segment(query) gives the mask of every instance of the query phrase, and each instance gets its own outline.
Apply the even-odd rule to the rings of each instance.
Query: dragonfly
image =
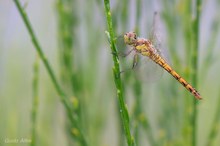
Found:
[[[190,84],[175,71],[167,62],[161,55],[157,48],[153,45],[153,42],[149,39],[141,38],[137,37],[136,33],[134,32],[128,32],[124,34],[124,42],[125,44],[130,46],[132,49],[128,51],[125,55],[127,56],[128,55],[132,53],[130,52],[134,52],[133,63],[132,69],[133,68],[135,68],[137,66],[138,62],[138,55],[142,55],[142,56],[150,58],[150,59],[164,69],[171,75],[188,90],[195,98],[199,100],[202,99],[202,98],[198,91]]]

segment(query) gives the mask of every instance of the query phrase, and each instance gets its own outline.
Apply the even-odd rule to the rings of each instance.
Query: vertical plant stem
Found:
[[[33,44],[38,54],[44,65],[45,66],[48,73],[57,92],[60,97],[61,100],[64,105],[65,108],[70,121],[75,124],[75,127],[77,127],[77,139],[84,144],[84,146],[88,145],[87,144],[87,143],[81,130],[79,127],[79,125],[77,125],[75,121],[77,121],[78,117],[77,116],[72,114],[72,109],[69,101],[63,90],[62,90],[60,85],[59,85],[54,73],[42,50],[39,43],[38,42],[28,18],[28,17],[23,9],[20,4],[19,0],[14,0],[14,1],[23,20],[30,36]]]
[[[187,0],[183,2],[184,8],[184,10],[182,15],[183,19],[183,31],[185,47],[184,52],[185,50],[185,56],[184,60],[186,64],[186,68],[183,71],[185,75],[183,76],[187,79],[185,80],[190,80],[191,78],[192,64],[191,57],[190,55],[186,55],[192,50],[192,41],[193,43],[192,36],[192,4],[191,0]],[[192,133],[191,129],[192,125],[191,118],[192,118],[192,114],[189,109],[192,109],[192,102],[191,95],[189,95],[186,91],[184,95],[186,97],[184,100],[184,116],[183,121],[184,119],[183,126],[183,131],[184,141],[186,145],[190,145],[192,142]]]
[[[151,127],[147,118],[142,114],[140,114],[139,117],[140,123],[143,128],[144,129],[149,141],[150,145],[153,146],[157,146],[158,145],[155,139],[152,131],[152,127]]]
[[[134,135],[136,142],[137,145],[139,145],[139,144],[140,134],[139,136],[140,130],[139,131],[141,123],[140,117],[142,113],[143,115],[142,110],[141,106],[142,108],[141,100],[141,94],[142,90],[141,89],[141,85],[139,80],[135,80],[137,81],[134,81],[134,86],[133,88],[135,96],[135,100],[134,115],[134,123],[135,121],[134,127],[135,125],[134,130]]]
[[[38,95],[39,79],[39,60],[38,56],[37,56],[34,63],[33,68],[34,75],[33,80],[32,86],[33,90],[32,108],[31,119],[32,123],[31,140],[32,140],[30,144],[30,146],[36,146],[36,126],[37,116],[38,104],[38,100],[39,96],[38,98],[39,93]]]
[[[210,133],[209,133],[207,142],[205,146],[211,146],[213,145],[213,141],[214,141],[216,137],[218,132],[219,132],[220,128],[220,105],[219,107],[220,103],[220,93],[219,95],[217,105],[217,109],[216,113],[214,117],[214,119],[211,125],[212,125]]]
[[[140,24],[141,18],[140,20],[141,16],[141,5],[142,7],[141,3],[142,5],[141,0],[137,0],[136,3],[136,20],[135,21],[136,25],[135,28],[136,26],[135,31],[138,35],[139,33],[140,29],[139,31]]]
[[[206,55],[204,59],[203,60],[201,70],[202,77],[201,77],[204,81],[206,74],[207,76],[207,73],[215,60],[215,57],[213,51],[217,42],[218,42],[218,38],[220,26],[220,18],[219,13],[216,13],[215,18],[214,16],[214,21],[212,22],[211,27],[212,29],[208,39],[207,44],[205,48],[206,48],[206,52],[205,53]],[[220,1],[219,2],[220,4]]]
[[[133,114],[134,120],[133,119],[134,123],[134,137],[136,141],[136,145],[139,145],[140,139],[140,134],[139,136],[140,131],[140,127],[141,123],[139,116],[140,117],[142,110],[141,100],[142,90],[140,80],[138,78],[134,81],[133,85],[134,83],[133,87],[133,91],[135,96],[135,101],[134,105],[135,103],[134,110],[134,116]],[[141,0],[137,0],[136,3],[136,17],[135,24],[136,22],[135,30],[138,35],[139,33],[140,22],[141,14]]]
[[[195,7],[196,12],[196,16],[194,20],[192,22],[192,56],[192,83],[196,89],[198,86],[197,87],[198,77],[198,58],[199,40],[199,34],[200,18],[201,4],[201,0],[197,0],[196,3],[196,9]],[[192,122],[192,146],[196,146],[197,128],[197,107],[198,101],[194,99],[193,101],[193,105]]]
[[[77,67],[73,66],[74,62],[74,52],[75,54],[74,45],[75,41],[73,40],[76,40],[74,36],[74,27],[76,26],[76,22],[77,20],[75,11],[77,11],[74,4],[74,0],[70,1],[62,0],[58,0],[57,3],[57,7],[58,27],[58,35],[60,62],[61,74],[62,82],[65,88],[65,93],[72,96],[71,100],[78,104],[72,104],[74,114],[78,115],[78,120],[76,121],[79,126],[80,129],[83,129],[82,123],[81,108],[81,99],[79,94],[81,91],[81,82],[78,82],[79,74],[79,70],[77,71],[73,70]],[[68,123],[69,127],[69,128],[73,128],[76,123],[72,123],[70,126]],[[70,133],[71,139],[75,137],[77,135]],[[81,145],[83,145],[82,142]],[[74,131],[76,130],[71,130]]]
[[[129,117],[128,112],[126,106],[124,102],[124,93],[122,89],[122,84],[120,74],[120,70],[119,61],[117,53],[117,50],[115,44],[113,28],[112,23],[112,19],[110,9],[110,4],[109,0],[104,0],[105,11],[108,28],[109,32],[111,52],[115,52],[112,57],[113,57],[114,66],[113,67],[113,71],[114,79],[117,91],[117,95],[119,102],[120,109],[120,113],[121,117],[125,132],[125,135],[127,140],[128,146],[134,146],[135,144],[135,142],[133,137],[131,134],[129,124]]]
[[[72,15],[76,15],[75,14],[73,11],[73,1],[58,0],[57,3],[57,7],[58,27],[58,35],[59,51],[61,66],[61,74],[62,80],[67,87],[71,86],[71,78],[73,73],[72,69],[74,62],[73,63],[74,59],[73,43],[74,37],[73,39],[74,21],[75,17]]]
[[[128,27],[129,10],[128,9],[130,2],[130,0],[119,0],[121,1],[117,1],[117,3],[115,7],[111,10],[115,13],[112,14],[112,21],[115,29],[121,28],[123,29],[119,31],[121,31],[120,34],[126,32]],[[122,123],[121,122],[121,113],[119,112],[117,113],[117,117],[119,124],[120,128],[119,131],[118,146],[124,146],[126,145],[126,141],[124,139],[124,128]],[[129,79],[129,76],[125,76],[123,83],[124,87],[123,85],[124,92],[126,92],[126,86]],[[120,107],[118,103],[117,110],[120,110]],[[121,59],[123,60],[120,60],[122,64],[123,64],[125,60]],[[117,99],[116,102],[118,102]],[[119,20],[121,21],[116,21]],[[125,99],[126,101],[126,96]]]

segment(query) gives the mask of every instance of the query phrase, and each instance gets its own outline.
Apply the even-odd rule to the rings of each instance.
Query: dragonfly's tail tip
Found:
[[[200,96],[196,96],[196,99],[200,100],[204,99]]]
[[[195,92],[193,92],[194,95],[196,99],[201,100],[202,100],[202,98],[200,94],[199,95],[199,91],[198,93],[194,88]]]

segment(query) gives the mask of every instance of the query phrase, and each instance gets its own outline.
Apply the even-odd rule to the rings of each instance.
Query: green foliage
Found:
[[[110,43],[111,49],[112,52],[116,52],[117,53],[113,54],[113,63],[114,61],[113,71],[114,79],[117,91],[117,98],[118,96],[120,110],[119,111],[121,115],[122,123],[124,127],[126,137],[127,141],[127,144],[130,146],[134,146],[135,144],[133,137],[132,137],[129,125],[129,118],[128,111],[125,104],[124,99],[124,92],[122,88],[122,86],[120,74],[120,69],[118,57],[118,51],[117,51],[114,38],[115,38],[114,32],[112,24],[112,19],[110,9],[110,4],[109,0],[104,0],[105,9],[107,24],[108,24],[109,36]]]
[[[207,24],[203,24],[209,1],[193,0],[150,1],[112,0],[81,1],[71,0],[58,0],[51,5],[55,18],[57,36],[49,36],[55,38],[55,44],[57,50],[53,49],[50,53],[57,52],[57,66],[55,61],[49,61],[49,55],[43,43],[44,38],[38,40],[31,23],[35,22],[28,7],[32,4],[31,0],[24,8],[18,0],[14,0],[38,56],[33,66],[32,97],[31,111],[26,111],[27,115],[31,115],[31,130],[26,128],[32,140],[31,145],[58,145],[60,141],[66,141],[67,145],[90,146],[109,145],[127,146],[143,145],[158,146],[181,146],[218,145],[220,114],[220,96],[214,90],[218,83],[218,78],[210,80],[210,74],[217,74],[218,69],[212,67],[218,63],[219,50],[214,50],[218,44],[219,30],[219,10],[217,10],[210,22],[209,34],[203,35]],[[132,72],[122,73],[122,66],[125,61],[119,55],[123,49],[116,45],[117,36],[127,31],[135,31],[139,34],[144,34],[151,31],[155,10],[161,17],[162,32],[165,37],[164,43],[169,51],[172,68],[176,71],[199,91],[204,100],[198,101],[175,80],[169,74],[165,73],[163,78],[155,83],[146,83],[138,78],[138,74]],[[12,119],[8,118],[8,127],[13,127],[6,131],[11,136],[17,135],[11,131],[16,131],[19,126],[19,122],[11,123],[20,113],[16,111]],[[44,66],[54,88],[49,87],[43,89],[42,84],[48,85],[41,72]],[[63,105],[64,115],[57,102],[54,106],[58,109],[51,109],[50,105],[57,99],[51,93],[54,89]],[[46,115],[56,115],[55,118],[49,120],[51,129],[41,124],[45,120],[41,117],[42,113]],[[61,120],[61,125],[54,124],[54,119]],[[52,140],[49,139],[49,135],[44,131],[51,131]],[[220,6],[220,1],[216,1],[216,9]],[[57,133],[58,128],[62,129],[64,133]],[[42,101],[47,106],[42,108]],[[4,127],[0,124],[2,130],[5,134]],[[4,93],[12,90],[8,88]],[[205,113],[208,108],[210,113]],[[25,51],[30,52],[27,47]],[[39,61],[43,62],[42,66]]]

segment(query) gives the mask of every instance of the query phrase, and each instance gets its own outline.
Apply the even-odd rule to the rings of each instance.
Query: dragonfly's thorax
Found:
[[[151,42],[152,41],[150,41],[146,39],[141,38],[137,39],[137,40],[134,47],[135,47],[135,50],[145,56],[148,56],[149,57],[155,54],[156,54],[156,50]]]

